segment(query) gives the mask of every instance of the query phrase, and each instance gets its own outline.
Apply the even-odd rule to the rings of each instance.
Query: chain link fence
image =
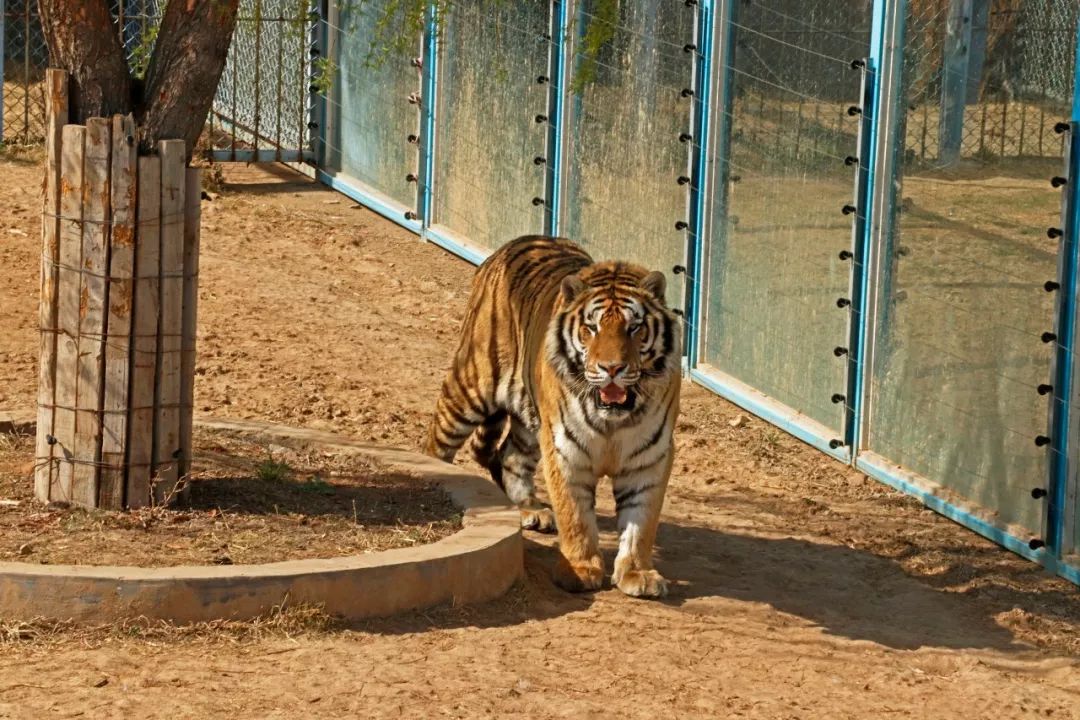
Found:
[[[298,160],[309,156],[309,88],[312,74],[311,31],[316,19],[312,0],[242,0],[230,53],[209,120],[209,139],[217,157],[236,160]],[[0,0],[0,67],[3,71],[2,122],[0,137],[4,143],[35,144],[43,141],[45,104],[43,77],[48,64],[48,51],[37,12],[37,0]],[[164,0],[112,0],[111,10],[126,53],[135,75],[142,75],[149,61],[164,7]]]
[[[910,0],[908,14],[904,72],[910,106],[906,131],[906,157],[932,164],[946,164],[960,157],[987,162],[1020,157],[1061,157],[1063,140],[1053,132],[1053,125],[1060,120],[1060,107],[1072,101],[1072,61],[1075,51],[1075,30],[1080,5],[1056,0]]]

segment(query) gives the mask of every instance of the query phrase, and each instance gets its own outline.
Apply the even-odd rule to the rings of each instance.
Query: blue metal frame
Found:
[[[875,135],[876,106],[878,98],[874,59],[866,58],[862,69],[861,98],[862,115],[858,137],[857,158],[858,162],[855,183],[855,218],[853,223],[850,292],[850,302],[847,380],[845,393],[846,409],[843,431],[844,444],[853,452],[858,442],[858,431],[861,420],[859,397],[862,389],[865,355],[863,351],[867,323],[866,302],[868,294],[866,264],[871,245],[870,201],[875,164],[873,154]],[[872,35],[870,45],[876,44]]]
[[[1060,272],[1055,333],[1058,338],[1050,432],[1050,476],[1047,490],[1046,539],[1047,551],[1060,558],[1065,548],[1076,542],[1076,538],[1064,538],[1067,512],[1067,493],[1070,481],[1077,482],[1075,477],[1070,478],[1070,450],[1076,453],[1077,447],[1070,447],[1070,422],[1076,335],[1076,307],[1080,290],[1078,271],[1080,267],[1080,163],[1080,27],[1077,28],[1078,39],[1074,69],[1074,92],[1072,114],[1070,119],[1067,164],[1067,183],[1063,192],[1063,233],[1060,246]]]
[[[424,228],[431,226],[434,189],[434,161],[436,138],[436,120],[438,100],[438,63],[439,55],[437,6],[434,2],[427,5],[421,64],[422,74],[421,103],[421,144],[417,206]]]
[[[568,59],[566,55],[566,39],[569,32],[568,5],[571,0],[552,0],[550,4],[550,17],[551,41],[549,53],[549,73],[548,132],[546,149],[545,208],[545,233],[554,236],[559,234],[562,224],[561,220],[562,190],[564,163],[565,102],[568,86]]]
[[[861,243],[857,243],[853,260],[853,287],[857,288],[858,297],[852,297],[852,337],[850,343],[851,364],[848,379],[848,417],[845,426],[845,440],[853,456],[858,454],[863,434],[866,384],[872,371],[872,356],[868,351],[868,334],[873,332],[874,315],[869,312],[869,303],[873,302],[871,260],[875,251],[874,232],[875,220],[880,222],[886,218],[875,217],[875,210],[891,215],[889,207],[877,207],[877,179],[880,136],[879,118],[887,102],[895,108],[900,98],[886,96],[895,84],[887,86],[878,80],[888,52],[888,0],[874,0],[872,12],[870,53],[866,61],[868,99],[864,96],[862,145],[859,149],[860,194],[857,200],[857,223],[861,222]],[[902,17],[905,9],[901,8],[897,12]]]
[[[713,0],[702,0],[698,9],[698,21],[697,54],[695,72],[697,80],[694,90],[695,108],[692,136],[699,139],[697,150],[692,159],[689,207],[689,231],[687,241],[684,302],[685,317],[689,319],[686,341],[688,368],[696,367],[698,360],[699,328],[702,320],[700,310],[704,293],[704,284],[698,276],[703,266],[704,244],[709,241],[706,214],[710,208],[709,195],[712,186],[708,178],[710,166],[709,153],[711,133],[713,74],[714,9]]]

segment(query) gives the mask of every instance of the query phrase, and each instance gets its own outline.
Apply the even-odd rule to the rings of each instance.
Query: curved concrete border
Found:
[[[42,617],[88,623],[105,623],[127,618],[142,617],[180,622],[254,618],[285,602],[317,604],[332,614],[355,620],[446,604],[467,604],[493,599],[505,593],[523,573],[523,550],[519,513],[493,483],[461,469],[409,451],[383,448],[329,433],[257,421],[196,419],[196,426],[265,437],[283,445],[315,445],[339,452],[362,454],[394,469],[416,473],[439,484],[464,511],[462,530],[433,544],[359,556],[250,565],[147,568],[104,566],[44,565],[0,561],[0,619],[27,621]]]

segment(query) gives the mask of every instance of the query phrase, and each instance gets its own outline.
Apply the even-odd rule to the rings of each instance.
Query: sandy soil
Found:
[[[344,717],[640,717],[865,718],[1080,717],[1080,595],[1074,587],[804,446],[698,387],[686,388],[678,457],[659,536],[659,568],[677,584],[665,602],[634,601],[609,588],[586,597],[564,594],[547,579],[554,554],[550,538],[529,535],[526,580],[504,600],[341,628],[315,628],[235,637],[210,632],[163,641],[119,635],[5,641],[0,657],[0,717]],[[226,169],[227,192],[204,207],[198,409],[215,415],[264,418],[345,432],[364,439],[417,448],[457,331],[473,268],[342,198],[289,173],[238,166]],[[38,261],[37,168],[0,160],[0,238],[0,407],[31,407],[34,401]],[[610,561],[613,505],[607,496],[599,503]]]
[[[196,456],[193,471],[174,505],[143,508],[136,512],[108,512],[35,502],[32,485],[34,438],[24,435],[0,436],[0,560],[47,564],[118,565],[142,567],[262,563],[361,554],[434,542],[460,529],[460,511],[437,486],[406,474],[390,471],[363,457],[295,449],[223,433],[200,430],[195,433]]]

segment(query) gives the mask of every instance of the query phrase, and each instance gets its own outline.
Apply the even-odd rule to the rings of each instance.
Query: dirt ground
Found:
[[[703,718],[1080,717],[1080,595],[1076,588],[809,448],[698,387],[688,386],[678,433],[678,456],[658,541],[659,569],[676,584],[665,602],[634,601],[609,588],[581,597],[555,589],[547,575],[554,556],[550,537],[528,535],[525,581],[505,598],[483,606],[445,609],[347,627],[319,624],[237,635],[210,631],[155,638],[117,632],[24,639],[20,632],[0,634],[0,717],[396,717],[699,717]],[[217,416],[256,417],[344,432],[363,439],[417,448],[462,317],[472,267],[290,171],[237,166],[226,169],[227,192],[204,206],[197,409]],[[0,161],[0,407],[32,407],[35,385],[39,170],[33,163]],[[613,548],[612,501],[606,496],[599,504],[609,565]]]
[[[47,564],[114,565],[143,567],[262,563],[361,554],[434,542],[460,529],[460,512],[437,486],[405,474],[392,472],[363,457],[295,449],[223,433],[196,430],[194,468],[174,506],[145,507],[136,512],[110,512],[34,502],[31,475],[34,439],[26,435],[0,435],[0,560]]]

